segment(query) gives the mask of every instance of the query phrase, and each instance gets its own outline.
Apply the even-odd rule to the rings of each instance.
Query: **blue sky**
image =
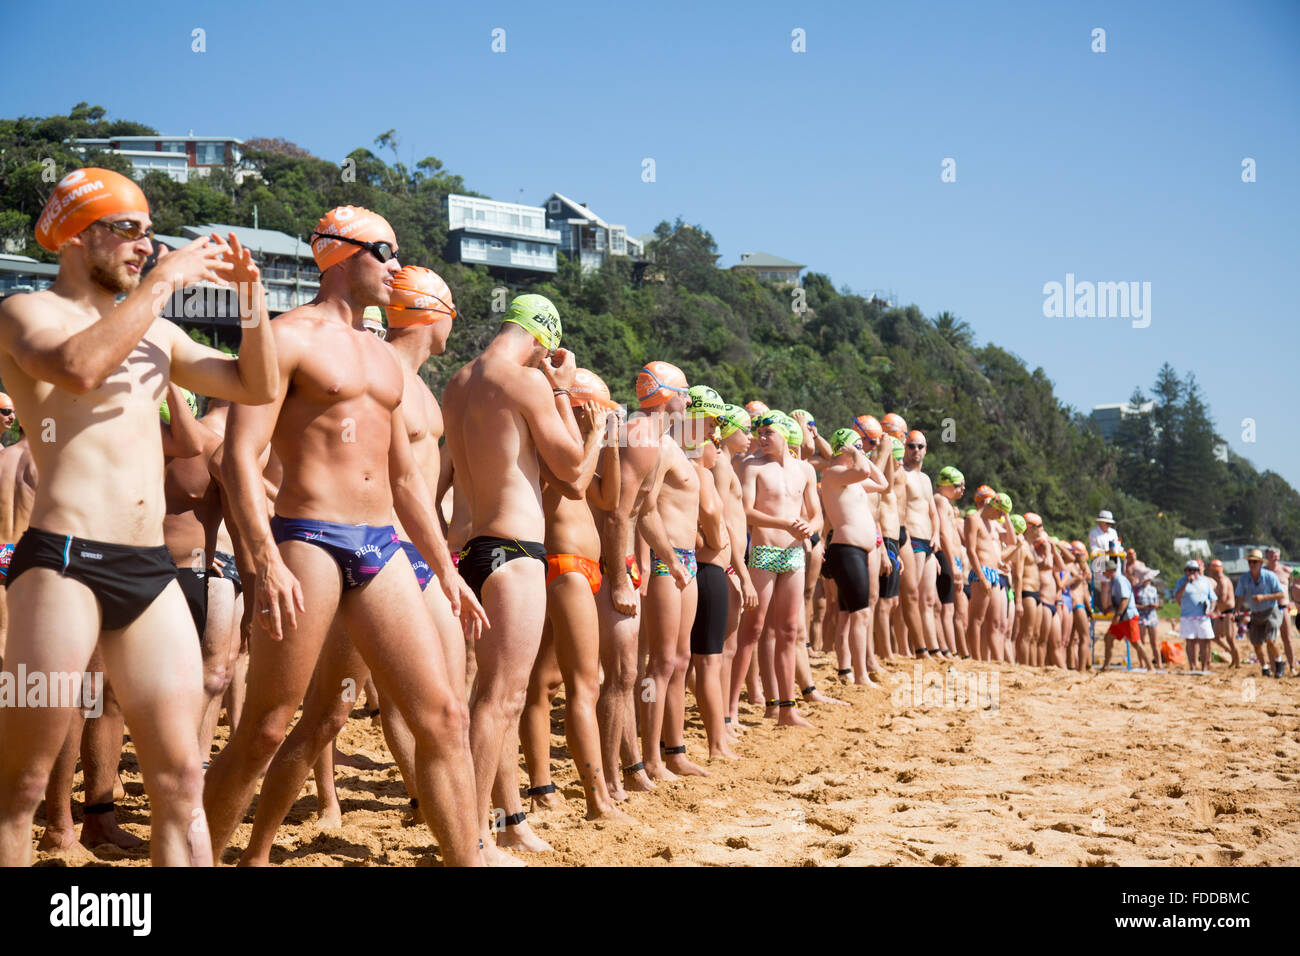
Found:
[[[0,32],[32,41],[8,44],[0,116],[62,114],[81,99],[170,133],[284,137],[334,161],[396,127],[404,162],[434,154],[476,190],[500,199],[536,202],[558,189],[637,235],[677,215],[711,230],[727,265],[759,249],[799,261],[856,290],[890,289],[931,316],[946,308],[968,321],[979,335],[1044,368],[1062,400],[1079,408],[1126,399],[1135,385],[1148,387],[1162,361],[1198,375],[1222,433],[1236,451],[1300,486],[1300,435],[1290,403],[1300,350],[1293,345],[1300,221],[1300,3],[1101,3],[681,4],[253,4],[223,3],[138,4],[104,17],[102,4],[5,5]],[[1151,282],[1151,324],[1139,329],[1123,318],[1045,318],[1043,285],[1076,280]],[[940,182],[943,159],[955,159],[957,182]],[[1241,182],[1245,157],[1255,159],[1257,182]],[[506,52],[491,52],[493,29],[505,29]],[[206,31],[206,53],[191,51],[194,28]],[[1091,50],[1093,29],[1105,29],[1106,53]],[[655,159],[656,181],[642,182],[642,159]],[[805,31],[806,53],[791,51],[795,28]],[[1255,421],[1255,442],[1243,441],[1243,420]]]

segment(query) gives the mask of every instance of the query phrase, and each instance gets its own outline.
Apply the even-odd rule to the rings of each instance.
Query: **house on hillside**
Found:
[[[561,231],[547,227],[547,211],[542,207],[536,207],[456,194],[446,198],[449,236],[445,257],[448,262],[485,265],[501,275],[521,277],[557,271],[557,253],[561,240]]]
[[[628,256],[635,260],[644,259],[644,247],[639,239],[628,236],[626,226],[608,223],[589,209],[585,203],[579,203],[556,191],[543,202],[548,226],[559,231],[561,236],[559,249],[569,260],[578,262],[584,273],[599,268],[608,256]]]
[[[27,293],[49,289],[58,273],[59,267],[56,263],[44,263],[21,254],[0,254],[0,298],[19,293]]]
[[[783,285],[801,285],[800,272],[806,266],[764,252],[742,253],[740,263],[731,267],[733,271],[749,273],[762,280],[775,281]]]
[[[1113,442],[1123,419],[1134,416],[1151,414],[1155,406],[1154,401],[1147,401],[1138,406],[1126,402],[1097,405],[1092,409],[1091,420],[1096,426],[1104,441],[1108,443]]]
[[[257,172],[242,165],[242,140],[230,137],[195,136],[192,130],[186,136],[117,136],[106,138],[75,138],[69,144],[84,153],[88,148],[123,156],[132,164],[134,178],[141,179],[150,171],[160,171],[181,184],[194,176],[208,176],[213,168],[229,168],[238,186],[248,176],[257,177]]]

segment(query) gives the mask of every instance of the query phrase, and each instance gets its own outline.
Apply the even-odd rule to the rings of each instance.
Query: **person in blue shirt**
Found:
[[[1210,645],[1214,637],[1211,615],[1217,603],[1217,588],[1214,581],[1202,574],[1199,562],[1190,559],[1185,565],[1184,574],[1175,585],[1174,599],[1180,601],[1180,635],[1186,643],[1189,670],[1198,670],[1208,671],[1210,667]]]
[[[1282,613],[1279,603],[1285,596],[1281,583],[1275,574],[1263,567],[1263,555],[1257,548],[1248,553],[1248,571],[1237,580],[1236,597],[1242,599],[1241,608],[1250,612],[1248,636],[1263,668],[1263,676],[1281,676],[1282,668],[1277,649]],[[1266,647],[1268,660],[1264,660]]]
[[[1141,642],[1137,611],[1132,585],[1119,570],[1119,562],[1111,557],[1104,566],[1104,579],[1103,588],[1109,591],[1110,605],[1115,615],[1105,637],[1103,671],[1109,668],[1113,643],[1116,638],[1126,639],[1133,645],[1143,668],[1152,669],[1153,665],[1148,652]]]

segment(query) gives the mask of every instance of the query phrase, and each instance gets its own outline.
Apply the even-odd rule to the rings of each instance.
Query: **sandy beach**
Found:
[[[817,730],[779,730],[742,702],[742,761],[708,764],[710,776],[661,785],[654,794],[633,794],[624,806],[640,827],[584,822],[581,790],[564,743],[558,701],[552,724],[552,768],[567,806],[530,815],[530,822],[555,852],[523,855],[531,866],[779,865],[1017,865],[1294,865],[1300,862],[1300,741],[1300,681],[1262,679],[1254,667],[1202,677],[1116,672],[1085,675],[961,661],[952,675],[937,663],[894,662],[881,689],[836,686],[830,657],[813,659],[819,685],[853,706],[814,705],[808,712]],[[290,866],[438,866],[441,860],[425,826],[410,826],[405,790],[377,729],[358,710],[340,737],[340,748],[366,767],[336,772],[344,825],[324,831],[315,824],[315,795],[310,781],[278,835],[272,862]],[[127,830],[147,839],[147,807],[133,753],[127,745],[118,817]],[[127,854],[110,847],[36,856],[38,864],[147,865],[147,848]],[[692,703],[688,710],[688,747],[698,761],[704,752],[703,731]],[[251,826],[245,822],[233,839],[242,848]]]

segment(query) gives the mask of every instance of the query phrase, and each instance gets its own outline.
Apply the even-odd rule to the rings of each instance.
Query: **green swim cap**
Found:
[[[977,508],[973,506],[968,506],[963,513],[963,518],[977,513]]]
[[[803,427],[794,419],[788,415],[782,415],[781,420],[778,427],[782,429],[785,435],[788,446],[792,449],[801,447],[804,439]]]
[[[893,444],[892,451],[893,458],[897,461],[902,461],[904,456],[904,443],[895,437],[890,436]]]
[[[719,416],[721,438],[725,439],[737,431],[750,429],[752,423],[750,415],[743,407],[726,403],[723,414]]]
[[[815,416],[810,412],[805,409],[795,409],[789,415],[797,421],[798,420],[797,416],[801,415],[804,416],[807,423],[815,426],[816,423]]]
[[[1023,516],[1019,514],[1011,514],[1010,519],[1013,530],[1018,534],[1023,534],[1027,526],[1027,524]]]
[[[938,474],[937,484],[940,486],[958,486],[964,484],[964,476],[955,466],[945,466]]]
[[[197,416],[198,410],[197,399],[195,395],[187,389],[180,387],[180,390],[186,401],[192,413]],[[160,416],[163,422],[167,424],[171,424],[171,416],[169,406],[165,399],[160,406]]]
[[[502,320],[519,325],[535,337],[539,343],[549,350],[556,350],[560,345],[562,330],[561,320],[555,307],[546,297],[535,294],[524,294],[516,297],[511,303]]]
[[[830,445],[833,455],[839,455],[848,445],[855,445],[859,443],[861,439],[861,435],[854,429],[850,428],[839,428],[831,435]]]
[[[685,410],[685,416],[692,418],[719,418],[724,414],[727,406],[717,391],[707,385],[696,385],[688,389],[689,402]]]
[[[1008,493],[1000,493],[994,501],[994,507],[1005,514],[1011,514],[1013,507],[1012,500]]]

